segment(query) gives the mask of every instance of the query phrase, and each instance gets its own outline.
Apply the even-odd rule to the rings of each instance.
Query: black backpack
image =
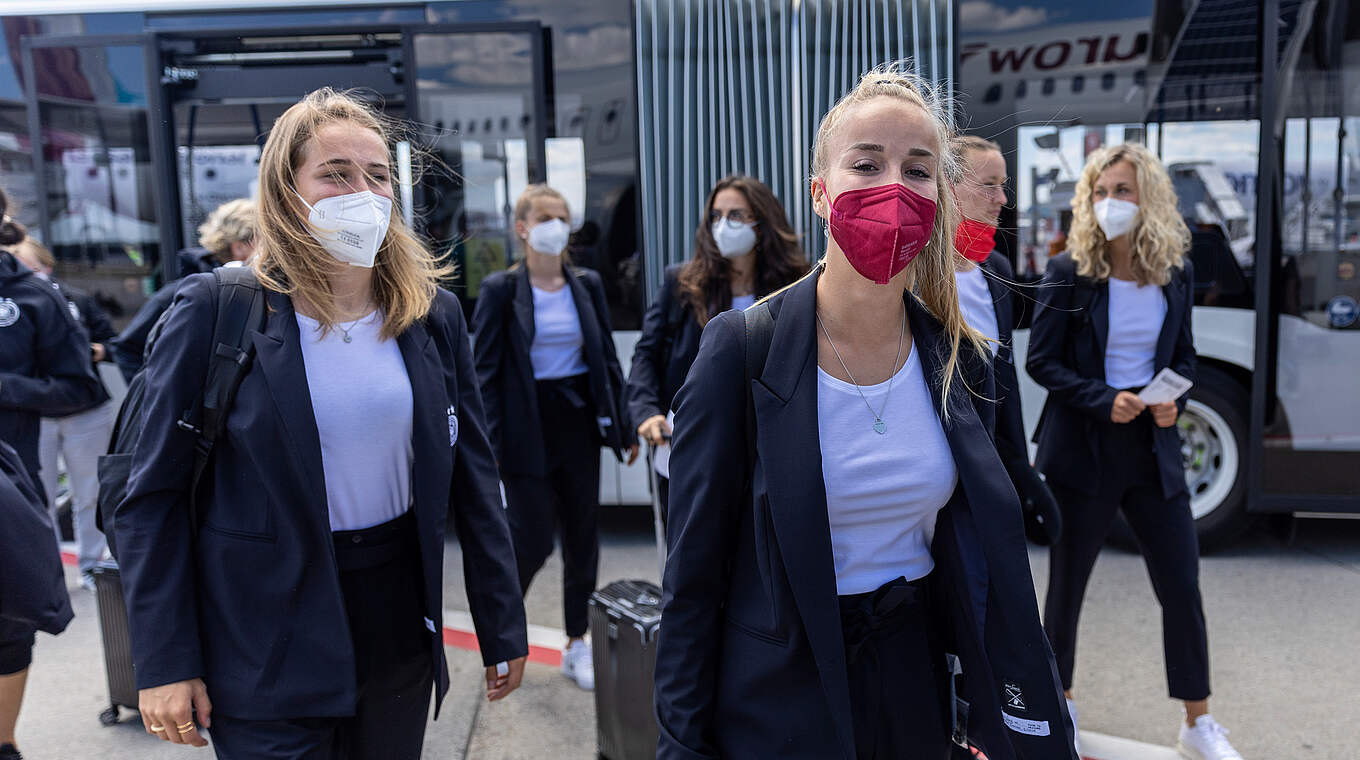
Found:
[[[254,354],[251,332],[262,326],[265,314],[265,295],[252,270],[246,267],[224,267],[213,270],[217,311],[212,340],[213,349],[202,394],[191,408],[185,410],[175,425],[195,435],[194,460],[189,496],[189,523],[195,535],[198,527],[198,491],[215,442],[222,430],[240,384],[249,370]],[[106,536],[110,551],[116,557],[115,537],[112,528],[116,509],[126,497],[133,456],[145,422],[146,372],[145,367],[133,377],[119,411],[107,453],[98,460],[99,491],[96,524]],[[175,311],[173,307],[163,313],[148,335],[145,351],[149,354],[164,325]]]

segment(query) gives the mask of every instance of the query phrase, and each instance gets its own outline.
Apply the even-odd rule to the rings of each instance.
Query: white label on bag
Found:
[[[1022,734],[1034,736],[1050,736],[1050,721],[1036,721],[1015,717],[1003,711],[1002,714],[1004,723],[1011,730]]]

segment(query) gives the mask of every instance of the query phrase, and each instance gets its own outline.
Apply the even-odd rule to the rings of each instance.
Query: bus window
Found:
[[[146,65],[142,45],[98,45],[34,48],[31,52],[35,69],[63,72],[63,76],[37,77],[35,91],[40,124],[47,225],[41,232],[58,260],[57,275],[67,283],[90,290],[117,317],[130,315],[142,302],[160,258],[160,233],[154,194],[154,173],[150,154]]]

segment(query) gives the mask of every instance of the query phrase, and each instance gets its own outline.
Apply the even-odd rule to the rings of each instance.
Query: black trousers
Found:
[[[564,625],[567,637],[582,637],[588,629],[587,610],[589,596],[596,589],[599,551],[598,524],[601,440],[589,399],[588,375],[581,375],[569,378],[537,382],[537,393],[548,472],[545,477],[508,475],[504,479],[508,514],[522,591],[526,592],[535,576],[553,551],[554,531],[560,535],[563,564]]]
[[[214,712],[211,717],[210,740],[220,760],[414,760],[420,758],[432,692],[434,672],[428,633],[424,627],[423,580],[413,514],[409,513],[392,521],[368,529],[333,533],[348,621],[355,650],[358,699],[354,716],[255,720],[239,719]]]
[[[1153,447],[1153,421],[1147,412],[1128,424],[1104,423],[1097,428],[1101,488],[1094,496],[1048,481],[1062,511],[1063,529],[1061,540],[1050,549],[1050,573],[1043,621],[1053,649],[1064,689],[1072,687],[1079,614],[1089,577],[1112,524],[1116,510],[1121,510],[1137,539],[1162,611],[1165,666],[1170,697],[1182,700],[1202,700],[1210,695],[1207,635],[1198,582],[1198,544],[1187,492],[1170,498],[1164,497]]]
[[[943,646],[936,632],[938,620],[932,611],[926,578],[910,582],[899,578],[872,592],[839,597],[844,638],[857,760],[896,760],[902,758],[945,760],[951,756],[950,726],[945,708],[949,696]]]

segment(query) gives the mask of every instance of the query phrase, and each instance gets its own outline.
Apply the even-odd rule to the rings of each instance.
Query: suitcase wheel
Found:
[[[119,708],[115,705],[112,705],[100,713],[99,720],[101,725],[107,727],[118,724],[120,720]]]

